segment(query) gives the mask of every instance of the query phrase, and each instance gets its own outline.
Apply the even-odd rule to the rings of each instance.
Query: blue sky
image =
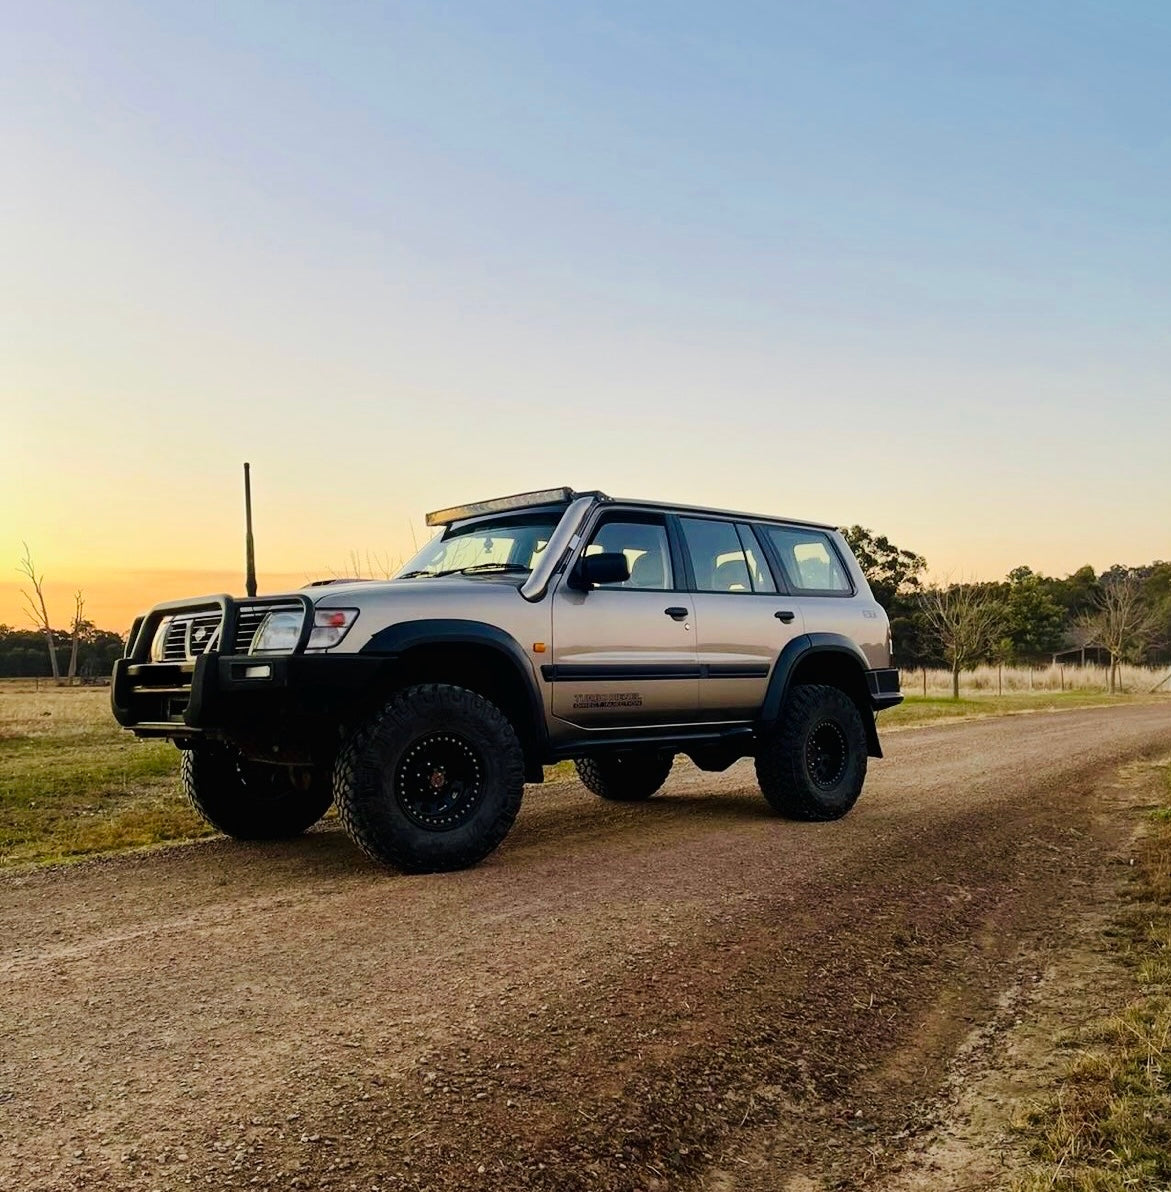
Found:
[[[262,571],[322,570],[359,548],[404,553],[425,508],[556,482],[867,524],[928,556],[934,570],[997,576],[1021,561],[1049,571],[1169,556],[1166,472],[1168,435],[1171,8],[1161,4],[256,4],[63,4],[7,5],[0,69],[0,132],[6,145],[0,194],[0,395],[9,432],[0,479],[0,548],[15,556],[24,537],[61,579],[144,567],[210,569],[236,564],[239,460],[251,458],[256,476]],[[174,534],[173,493],[183,498],[187,530]],[[43,444],[52,436],[57,469],[47,484]]]

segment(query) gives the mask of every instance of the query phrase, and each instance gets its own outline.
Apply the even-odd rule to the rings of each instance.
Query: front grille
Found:
[[[180,662],[193,660],[211,649],[220,649],[221,612],[217,611],[175,615],[168,624],[163,642],[161,661]],[[274,611],[301,611],[304,607],[299,601],[243,604],[237,607],[237,621],[232,653],[247,654],[254,636],[265,616]]]
[[[168,626],[164,640],[162,655],[162,661],[185,661],[187,657],[187,639],[188,619],[172,619]]]
[[[207,652],[217,640],[221,622],[221,614],[216,611],[174,617],[169,624],[164,639],[162,661],[186,661]]]

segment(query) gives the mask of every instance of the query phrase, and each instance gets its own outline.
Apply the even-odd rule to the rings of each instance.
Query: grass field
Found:
[[[1132,998],[1119,1013],[1097,1020],[1057,1041],[1071,1055],[1055,1088],[1044,1101],[1026,1109],[1016,1124],[1038,1164],[1015,1182],[1014,1192],[1163,1192],[1171,1186],[1171,763],[1163,762],[1164,805],[1151,812],[1151,829],[1140,847],[1130,900],[1110,932],[1110,942],[1124,960],[1131,974]]]
[[[946,719],[966,719],[987,716],[1050,712],[1065,709],[1116,705],[1121,703],[1165,701],[1171,704],[1171,696],[1159,695],[1117,694],[1113,696],[1098,690],[1016,692],[999,696],[993,693],[964,695],[958,700],[936,694],[926,697],[910,693],[902,704],[881,713],[878,722],[880,732],[897,727],[911,727]]]
[[[207,835],[212,831],[190,809],[177,791],[178,751],[167,742],[139,741],[112,721],[107,688],[57,688],[28,680],[0,680],[0,867],[29,863],[50,863],[93,854]],[[1003,696],[979,695],[958,700],[910,696],[904,704],[881,715],[880,730],[949,719],[1053,710],[1112,702],[1102,691],[1026,692]],[[550,775],[563,776],[572,771],[564,762]],[[1115,696],[1113,702],[1133,698]]]
[[[211,831],[176,794],[178,752],[168,742],[139,742],[112,721],[107,688],[58,688],[29,681],[0,681],[0,866],[34,861],[44,862],[207,834]]]

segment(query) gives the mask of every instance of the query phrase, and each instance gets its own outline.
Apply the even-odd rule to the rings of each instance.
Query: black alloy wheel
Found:
[[[807,739],[805,752],[806,766],[814,783],[823,790],[831,790],[840,781],[849,760],[849,748],[844,732],[835,720],[823,720],[813,728]]]
[[[372,859],[410,874],[455,870],[473,865],[495,850],[510,830],[519,809],[524,787],[524,754],[514,726],[497,706],[480,694],[450,684],[424,684],[397,691],[374,717],[354,731],[339,753],[334,769],[333,790],[339,817],[351,838]]]
[[[393,786],[397,801],[407,818],[422,828],[432,831],[447,831],[468,823],[480,804],[483,794],[483,771],[475,749],[463,738],[448,732],[427,733],[413,741],[399,763]]]

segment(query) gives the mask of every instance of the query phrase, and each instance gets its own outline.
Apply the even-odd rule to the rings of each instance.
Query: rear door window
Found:
[[[736,526],[729,522],[694,518],[681,518],[680,523],[695,581],[696,590],[700,592],[743,593],[776,591],[771,576],[760,567],[753,551],[746,547]]]

